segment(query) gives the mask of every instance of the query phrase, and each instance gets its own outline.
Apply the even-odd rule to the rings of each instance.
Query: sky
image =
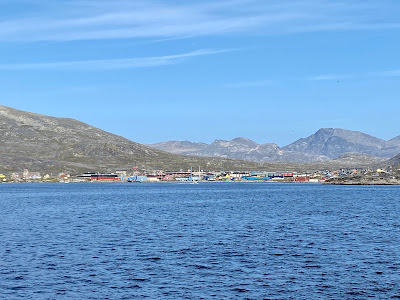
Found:
[[[236,137],[247,137],[259,143],[276,143],[283,146],[314,133],[320,128],[341,128],[360,131],[387,140],[399,135],[400,55],[400,0],[290,0],[155,1],[151,0],[0,0],[0,104],[23,110],[54,116],[73,118],[141,143],[153,143],[170,140],[186,140],[209,143],[216,139],[232,139]]]

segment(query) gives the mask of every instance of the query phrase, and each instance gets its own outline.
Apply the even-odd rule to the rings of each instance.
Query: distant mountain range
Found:
[[[311,162],[329,160],[329,158],[323,155],[317,155],[305,153],[284,150],[275,144],[258,144],[255,142],[246,138],[236,138],[230,141],[216,140],[212,144],[199,143],[195,143],[187,141],[170,141],[162,143],[148,145],[151,147],[164,151],[177,154],[213,157],[221,157],[238,159],[261,162],[266,161],[279,161],[302,162]]]
[[[314,134],[306,138],[300,139],[291,144],[281,148],[276,144],[271,143],[265,144],[259,144],[247,138],[240,137],[230,141],[220,140],[215,140],[212,144],[200,143],[195,143],[187,141],[170,141],[149,145],[150,147],[176,154],[230,158],[261,162],[281,161],[303,163],[314,162],[318,162],[336,159],[347,153],[365,154],[371,156],[386,158],[390,158],[400,153],[400,136],[387,141],[357,131],[353,131],[342,129],[324,128],[319,130]]]
[[[211,144],[174,141],[148,146],[134,142],[122,137],[69,118],[58,118],[22,111],[0,105],[0,173],[9,173],[28,169],[47,173],[68,172],[72,174],[91,171],[98,172],[108,172],[137,166],[142,169],[187,170],[192,166],[196,168],[200,167],[206,170],[274,170],[309,171],[350,167],[387,166],[387,157],[400,160],[394,156],[400,152],[400,136],[389,141],[384,141],[359,133],[335,129],[322,129],[310,137],[281,148],[274,144],[258,144],[246,138],[238,138],[231,141],[218,140]],[[350,151],[359,153],[339,155]],[[163,151],[151,147],[159,148]]]

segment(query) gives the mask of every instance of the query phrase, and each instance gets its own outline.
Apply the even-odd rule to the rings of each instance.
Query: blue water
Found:
[[[0,299],[130,299],[134,298],[165,299],[235,298],[240,299],[378,299],[400,298],[400,187],[326,186],[313,184],[227,183],[173,184],[72,183],[68,184],[0,184]]]

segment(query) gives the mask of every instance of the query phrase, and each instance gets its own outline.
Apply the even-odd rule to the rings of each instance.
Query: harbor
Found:
[[[27,168],[22,172],[15,172],[8,175],[0,174],[0,182],[6,183],[39,182],[61,182],[65,183],[76,182],[124,182],[128,183],[157,182],[253,182],[308,183],[318,183],[340,185],[395,185],[400,184],[400,170],[390,168],[386,170],[382,169],[353,169],[323,170],[311,172],[277,171],[206,171],[201,169],[195,170],[191,169],[187,170],[172,171],[139,169],[138,167],[132,167],[131,169],[117,170],[113,172],[88,172],[73,175],[65,173],[53,174],[46,174],[42,176],[40,172],[30,172]]]

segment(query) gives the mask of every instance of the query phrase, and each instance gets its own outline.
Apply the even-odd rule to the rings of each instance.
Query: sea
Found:
[[[400,186],[336,186],[316,184],[270,183],[216,183],[180,183],[48,183],[0,184],[0,299],[400,299]]]

